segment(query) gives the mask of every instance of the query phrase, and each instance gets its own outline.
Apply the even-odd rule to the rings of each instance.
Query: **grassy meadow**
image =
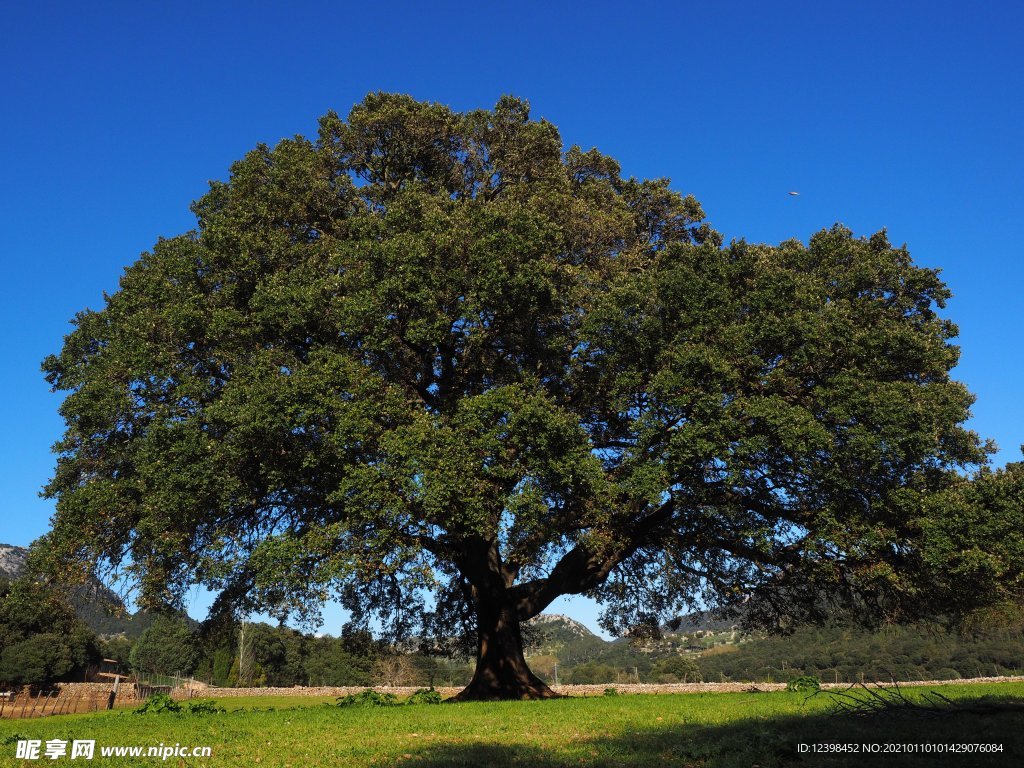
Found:
[[[865,717],[833,714],[834,701],[831,695],[776,692],[614,696],[531,702],[483,703],[337,709],[320,699],[284,697],[221,700],[228,712],[207,715],[165,714],[138,715],[122,711],[18,721],[0,720],[0,765],[63,764],[158,765],[160,758],[100,757],[100,746],[175,744],[212,747],[211,758],[172,758],[163,764],[182,766],[237,766],[289,768],[328,766],[536,766],[543,768],[558,766],[760,766],[1014,766],[1024,764],[1024,711],[979,714],[967,712],[937,716],[887,714]],[[980,754],[801,754],[798,744],[851,743],[1001,743],[1003,752]],[[953,685],[904,691],[912,699],[934,689],[953,701],[973,706],[1007,701],[1024,702],[1024,682],[986,685]],[[17,739],[96,739],[95,759],[16,760]]]

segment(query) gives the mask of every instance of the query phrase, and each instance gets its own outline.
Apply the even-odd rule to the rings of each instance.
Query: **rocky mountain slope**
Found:
[[[0,575],[10,579],[16,578],[23,571],[28,551],[27,549],[10,545],[0,544]]]

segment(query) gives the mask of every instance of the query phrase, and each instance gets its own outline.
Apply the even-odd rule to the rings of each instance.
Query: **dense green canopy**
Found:
[[[1004,468],[993,471],[986,467],[973,478],[957,478],[942,492],[928,498],[921,521],[920,569],[931,593],[942,601],[942,608],[951,615],[964,618],[966,624],[1015,625],[1024,629],[1024,463],[1009,463]]]
[[[373,94],[343,119],[326,114],[315,142],[299,137],[250,152],[194,206],[198,230],[160,242],[128,269],[103,309],[79,313],[61,352],[43,364],[52,386],[68,393],[61,411],[68,425],[48,494],[59,499],[50,549],[74,559],[122,565],[153,602],[174,602],[193,581],[222,592],[221,606],[300,612],[335,594],[363,621],[376,614],[392,631],[450,635],[462,621],[477,627],[480,662],[474,695],[536,695],[516,661],[520,624],[564,593],[589,593],[606,603],[605,625],[619,631],[690,606],[735,603],[756,592],[757,616],[767,621],[824,610],[830,601],[878,599],[892,611],[920,594],[923,502],[964,468],[985,462],[986,448],[962,426],[973,397],[947,374],[957,361],[954,325],[935,314],[949,295],[936,270],[920,268],[882,232],[863,240],[840,226],[776,246],[721,242],[695,200],[671,190],[668,181],[622,178],[617,162],[595,150],[564,149],[554,125],[530,119],[526,102],[504,97],[493,110],[462,113],[397,95]]]
[[[143,632],[136,643],[132,646],[128,660],[134,672],[138,674],[177,675],[188,675],[194,670],[199,660],[199,652],[195,633],[184,617],[171,615],[159,615]]]
[[[97,636],[75,614],[73,608],[54,590],[26,576],[9,582],[0,572],[0,687],[27,685],[48,685],[61,680],[81,680],[89,667],[99,662],[100,656]]]

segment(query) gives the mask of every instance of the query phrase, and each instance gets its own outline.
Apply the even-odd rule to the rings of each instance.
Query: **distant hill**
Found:
[[[578,663],[594,657],[605,651],[610,644],[592,632],[582,624],[566,616],[557,614],[541,614],[527,623],[524,632],[528,656],[548,655],[555,656],[563,663]]]
[[[989,675],[1017,675],[1024,671],[1024,626],[1014,625],[980,628],[967,636],[937,624],[887,627],[876,631],[838,624],[798,627],[791,634],[780,636],[739,630],[740,619],[728,619],[712,614],[693,614],[661,630],[661,636],[639,640],[625,637],[606,642],[569,617],[544,614],[527,625],[531,656],[549,655],[557,658],[563,681],[607,683],[635,679],[666,682],[666,659],[681,657],[693,664],[695,674],[704,680],[779,681],[805,674],[829,681],[943,679]]]
[[[10,545],[0,544],[0,574],[12,580],[16,578],[23,572],[28,551],[27,549]]]
[[[77,614],[93,631],[102,636],[111,636],[122,635],[134,640],[152,623],[152,617],[143,612],[132,614],[128,613],[121,598],[97,579],[92,579],[84,585],[77,588],[69,595],[69,599]],[[24,571],[28,552],[27,548],[4,544],[0,544],[0,574],[11,580],[18,578]]]
[[[570,665],[600,658],[610,653],[617,658],[623,655],[661,655],[707,648],[713,645],[734,642],[739,638],[738,619],[724,618],[716,613],[704,612],[685,615],[672,627],[662,626],[660,638],[640,641],[627,637],[606,640],[593,633],[584,625],[567,616],[556,614],[541,614],[524,626],[524,638],[529,656],[548,655],[557,657],[563,664]]]

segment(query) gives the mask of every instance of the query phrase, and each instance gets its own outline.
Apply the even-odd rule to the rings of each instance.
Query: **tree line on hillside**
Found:
[[[230,622],[206,627],[180,614],[145,616],[146,628],[136,640],[123,635],[102,636],[88,626],[64,597],[28,577],[11,581],[0,576],[0,689],[25,685],[45,687],[61,681],[81,681],[98,668],[102,659],[119,660],[121,670],[147,680],[173,676],[192,677],[217,686],[273,686],[466,685],[473,672],[467,660],[453,660],[399,650],[363,630],[344,630],[339,637],[308,635],[284,626]]]
[[[711,653],[700,658],[700,669],[705,680],[720,680],[784,681],[800,675],[811,675],[827,682],[949,679],[1020,674],[1024,669],[1024,638],[1019,627],[1012,630],[993,630],[966,637],[935,625],[891,626],[882,631],[869,633],[846,627],[802,628],[785,637],[764,637],[754,642],[722,647],[725,652]]]
[[[160,619],[142,635],[130,654],[132,667],[141,670],[170,673],[175,665],[200,680],[217,686],[248,687],[411,685],[466,685],[472,672],[467,660],[445,659],[397,648],[363,630],[344,628],[339,636],[306,634],[285,626],[273,626],[263,623],[230,623],[225,630],[210,635],[195,629],[191,644],[182,637],[184,622],[179,619]],[[173,633],[176,638],[177,655],[167,655],[168,638]]]

